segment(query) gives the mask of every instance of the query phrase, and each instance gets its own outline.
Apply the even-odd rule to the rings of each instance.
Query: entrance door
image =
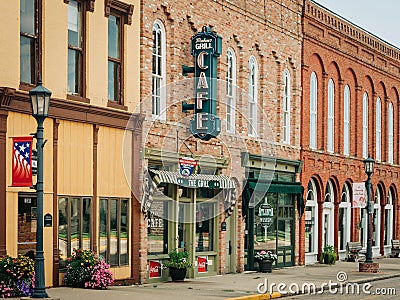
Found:
[[[226,230],[225,234],[226,248],[226,256],[225,267],[226,273],[234,273],[235,271],[235,251],[236,247],[235,240],[235,210],[232,215],[224,221],[226,221]]]
[[[36,246],[37,215],[37,201],[36,194],[32,193],[22,193],[18,195],[18,254],[26,254],[32,258],[34,257]]]
[[[277,265],[282,267],[293,266],[294,264],[294,218],[295,220],[294,213],[295,213],[294,206],[293,196],[289,194],[278,194],[278,205],[277,228],[277,250],[278,260]]]

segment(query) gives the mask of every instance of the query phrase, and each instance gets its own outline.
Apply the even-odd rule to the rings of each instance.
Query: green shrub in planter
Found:
[[[336,263],[337,255],[336,251],[334,247],[330,245],[325,245],[321,254],[320,259],[320,263],[329,264],[334,264]]]

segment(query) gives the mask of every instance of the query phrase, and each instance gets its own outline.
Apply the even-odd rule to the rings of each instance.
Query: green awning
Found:
[[[299,184],[301,183],[274,183],[268,184],[270,183],[256,182],[248,182],[249,188],[254,190],[256,191],[263,192],[267,191],[269,193],[278,193],[297,194],[303,194],[304,188]]]

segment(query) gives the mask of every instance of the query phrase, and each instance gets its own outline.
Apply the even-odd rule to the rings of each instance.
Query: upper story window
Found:
[[[283,94],[283,142],[286,143],[290,144],[290,112],[291,106],[290,108],[291,96],[291,90],[290,85],[291,87],[290,75],[289,71],[286,69],[283,74],[284,89]]]
[[[346,85],[344,89],[344,129],[343,140],[343,151],[345,155],[349,155],[350,153],[350,89],[348,85]]]
[[[363,120],[362,124],[363,128],[363,143],[362,154],[363,158],[367,158],[368,154],[368,94],[365,92],[363,96]]]
[[[132,17],[134,6],[117,0],[107,0],[105,3],[105,16],[108,17],[108,98],[111,102],[123,105],[124,77],[123,79],[124,69],[124,24],[132,25]]]
[[[83,70],[83,48],[84,44],[83,37],[83,24],[84,26],[83,17],[84,16],[83,11],[82,3],[78,1],[74,0],[69,0],[68,9],[68,93],[70,94],[82,96],[82,91],[84,75]]]
[[[258,75],[258,68],[257,63],[254,57],[251,57],[249,61],[249,68],[248,93],[248,119],[249,117],[248,126],[248,134],[251,136],[255,136],[257,133],[257,113],[258,81],[257,83]]]
[[[334,152],[334,100],[335,102],[334,95],[335,92],[334,87],[334,83],[332,79],[329,79],[328,86],[328,118],[327,139],[327,150],[330,152]]]
[[[228,49],[227,54],[227,62],[226,85],[226,120],[227,132],[235,133],[235,125],[236,103],[236,57],[234,52],[232,49]]]
[[[40,60],[39,56],[40,52],[40,40],[39,36],[41,24],[39,15],[40,13],[39,8],[40,0],[20,0],[20,81],[21,83],[33,85],[37,83],[38,75],[40,71]]]
[[[156,20],[153,26],[153,42],[152,65],[152,116],[155,118],[166,119],[166,111],[165,113],[166,105],[165,89],[166,67],[166,49],[165,30],[163,24],[158,20]]]
[[[393,104],[391,103],[389,103],[388,112],[388,161],[389,163],[393,163],[394,145],[394,128],[393,109]]]
[[[317,148],[317,88],[318,84],[317,79],[315,72],[312,72],[310,79],[310,148],[315,149]]]
[[[121,88],[122,80],[122,56],[121,49],[122,51],[121,30],[122,29],[121,22],[121,17],[114,15],[110,15],[108,18],[108,100],[114,101],[118,103],[122,103],[122,86]]]
[[[377,161],[381,161],[381,143],[382,139],[381,124],[381,99],[378,97],[376,101],[376,159]]]

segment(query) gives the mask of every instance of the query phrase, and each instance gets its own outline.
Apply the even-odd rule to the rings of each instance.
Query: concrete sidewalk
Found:
[[[373,260],[380,264],[380,272],[375,274],[371,273],[362,273],[358,272],[358,263],[350,262],[338,262],[332,266],[318,264],[310,266],[301,266],[279,269],[275,269],[270,273],[266,273],[248,272],[240,274],[231,274],[220,276],[215,276],[203,278],[187,279],[183,282],[168,282],[153,284],[146,284],[138,286],[117,286],[111,287],[107,290],[95,290],[66,288],[66,287],[47,289],[49,296],[63,300],[109,300],[113,299],[126,300],[151,300],[158,299],[167,300],[188,299],[192,300],[209,299],[219,300],[247,296],[243,299],[269,299],[268,295],[271,291],[261,297],[257,290],[257,287],[262,283],[267,282],[268,286],[275,283],[275,292],[277,285],[283,283],[287,285],[296,284],[300,287],[304,284],[314,284],[318,289],[323,284],[328,284],[330,279],[331,282],[340,282],[337,277],[338,273],[341,272],[341,279],[347,277],[348,282],[364,283],[394,277],[400,277],[400,258],[382,258]],[[285,294],[280,294],[274,293],[274,296],[285,296]],[[251,295],[259,295],[256,297],[248,297]]]

